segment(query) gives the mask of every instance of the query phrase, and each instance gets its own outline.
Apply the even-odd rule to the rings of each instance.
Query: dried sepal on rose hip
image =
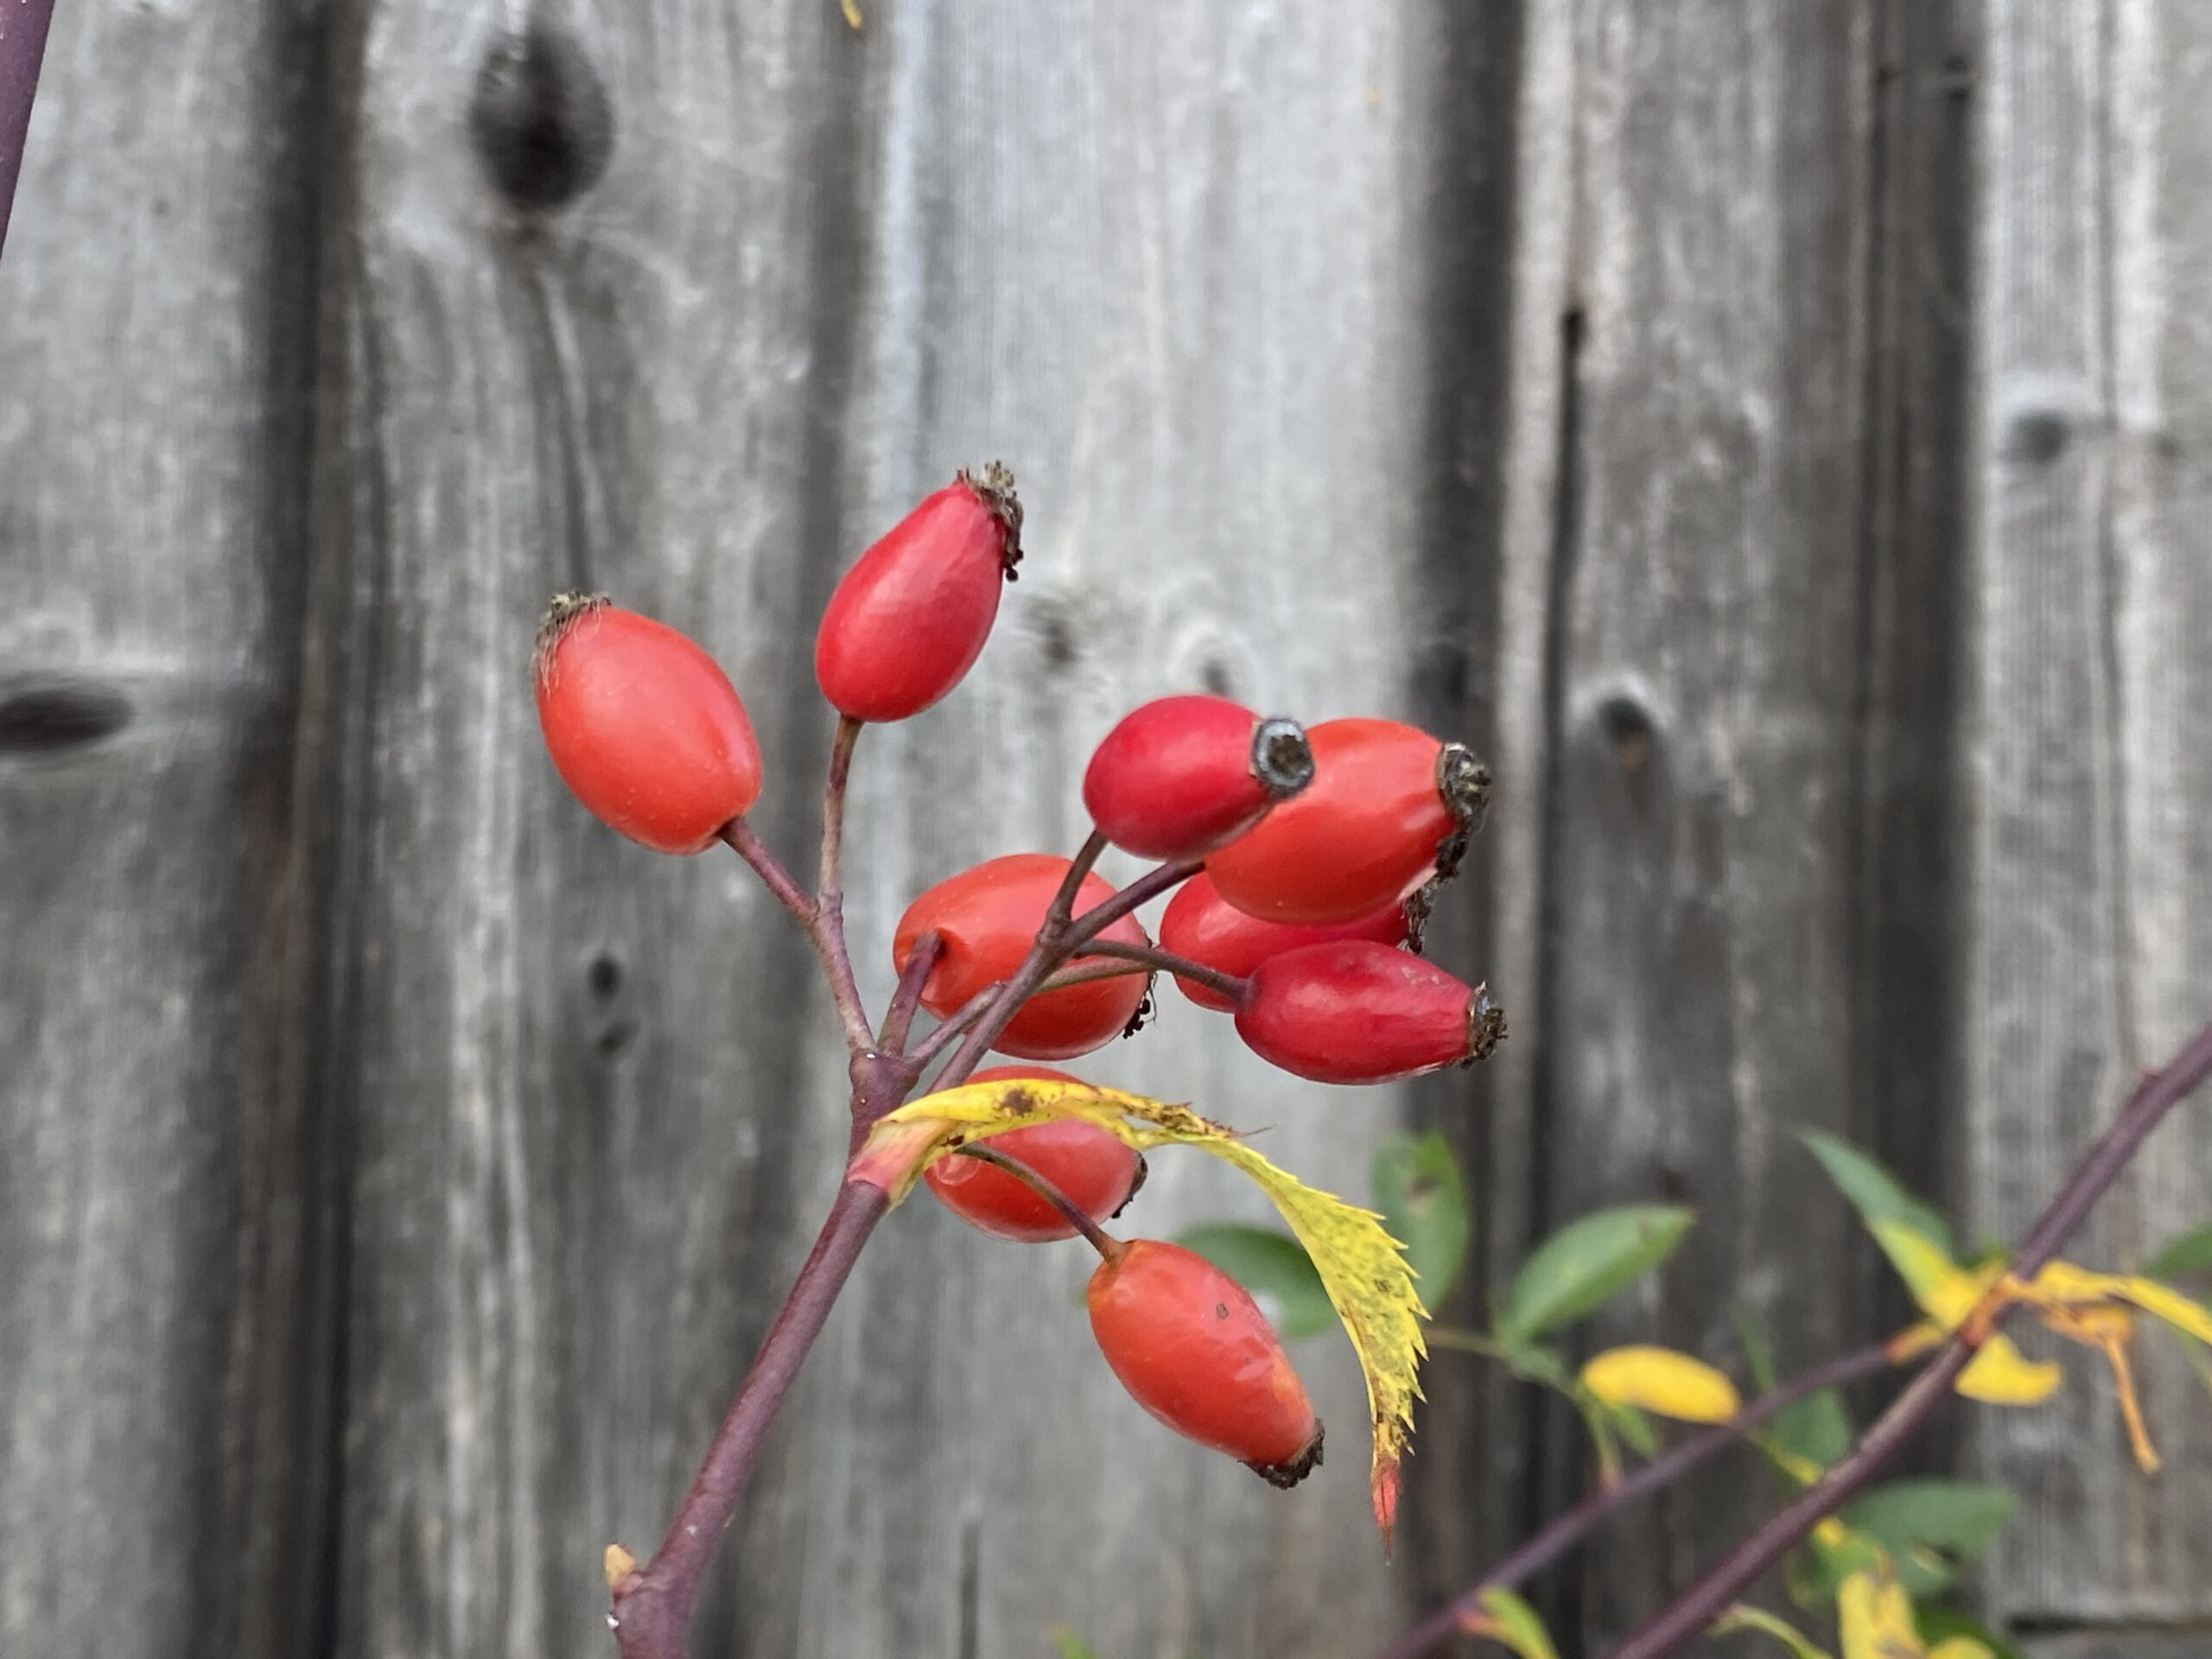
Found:
[[[1139,1239],[1108,1249],[1089,1283],[1087,1301],[1095,1336],[1109,1366],[1133,1398],[1154,1419],[1193,1440],[1237,1459],[1277,1487],[1294,1487],[1323,1460],[1323,1427],[1274,1329],[1244,1288],[1202,1257],[1171,1243]]]
[[[1249,1048],[1281,1069],[1316,1082],[1371,1085],[1487,1058],[1505,1034],[1503,1014],[1484,987],[1468,985],[1412,952],[1370,941],[1351,940],[1307,946],[1269,958],[1252,971],[1236,1013],[1236,1027]]]
[[[1097,746],[1085,770],[1084,802],[1099,831],[1116,847],[1141,857],[1173,861],[1201,857],[1249,830],[1275,804],[1301,791],[1313,777],[1314,761],[1303,729],[1288,719],[1265,719],[1226,698],[1189,694],[1151,701],[1124,716]]]
[[[1255,828],[1207,857],[1207,869],[1220,896],[1238,910],[1265,919],[1317,925],[1351,921],[1411,896],[1439,874],[1450,874],[1486,804],[1489,774],[1465,749],[1399,722],[1361,718],[1322,721],[1306,732],[1315,762],[1314,779],[1300,794],[1274,808]]]
[[[912,717],[952,691],[977,658],[995,621],[1003,582],[1012,580],[1020,558],[1022,513],[1010,471],[995,462],[976,474],[962,470],[952,484],[928,496],[861,556],[837,584],[817,632],[815,663],[820,690],[842,715],[861,721],[889,721]]]
[[[1395,901],[1364,917],[1339,924],[1317,925],[1274,922],[1250,916],[1227,904],[1203,870],[1181,885],[1167,905],[1160,923],[1160,944],[1169,953],[1241,980],[1272,957],[1312,944],[1358,938],[1395,947],[1409,938],[1409,918],[1405,905]],[[1178,975],[1176,983],[1184,995],[1198,1006],[1218,1012],[1234,1011],[1236,1001],[1209,986]]]
[[[1018,1161],[1055,1187],[1096,1224],[1119,1214],[1141,1185],[1146,1168],[1142,1155],[1106,1130],[1075,1119],[1059,1119],[1007,1132],[988,1141],[990,1148]],[[1052,1204],[1014,1175],[971,1158],[953,1155],[930,1164],[924,1179],[933,1195],[969,1225],[998,1237],[1024,1243],[1072,1238],[1077,1229]],[[1082,1080],[1048,1067],[1007,1066],[978,1070],[966,1080],[970,1084],[1027,1080],[1077,1084]]]
[[[1030,948],[1072,861],[1055,855],[1021,853],[992,859],[940,882],[916,898],[896,925],[893,948],[894,969],[900,972],[922,934],[935,930],[942,940],[941,955],[922,986],[921,1004],[941,1019],[955,1012],[978,992],[1011,977]],[[1066,1059],[1089,1052],[1122,1033],[1135,1018],[1148,990],[1149,976],[1139,971],[1043,992],[1028,999],[993,1045],[1000,1052],[1028,1059]],[[1085,875],[1072,908],[1077,918],[1112,897],[1116,890],[1096,874]],[[1132,916],[1115,921],[1099,938],[1110,943],[1147,945],[1148,936]]]
[[[746,710],[727,677],[706,652],[675,629],[610,603],[602,594],[556,594],[541,625],[533,660],[537,708],[547,750],[560,776],[580,801],[610,828],[657,851],[694,854],[713,843],[721,830],[755,804],[762,785],[760,754]]]

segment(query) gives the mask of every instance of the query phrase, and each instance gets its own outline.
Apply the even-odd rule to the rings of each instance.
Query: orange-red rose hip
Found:
[[[943,954],[922,987],[921,1003],[940,1019],[952,1014],[979,991],[1011,977],[1029,949],[1071,861],[1051,855],[1022,854],[989,860],[939,883],[914,899],[893,933],[893,965],[901,973],[918,938],[933,929],[943,939]],[[1092,1051],[1121,1033],[1135,1017],[1149,986],[1147,975],[1136,972],[1040,993],[1027,1001],[993,1046],[1003,1053],[1030,1059],[1065,1059]],[[1092,874],[1081,883],[1073,909],[1078,918],[1113,896],[1115,888]],[[1133,916],[1118,919],[1099,937],[1108,941],[1142,946],[1149,938]]]
[[[1267,921],[1238,911],[1223,900],[1205,871],[1185,881],[1169,902],[1160,921],[1160,944],[1170,953],[1240,979],[1251,974],[1263,961],[1306,945],[1346,939],[1366,939],[1387,945],[1402,944],[1409,934],[1406,906],[1395,901],[1369,915],[1346,923],[1318,925]],[[1210,987],[1179,976],[1175,982],[1185,995],[1203,1007],[1222,1012],[1233,1011],[1235,1001]]]
[[[1094,750],[1084,782],[1084,802],[1098,829],[1113,845],[1140,856],[1162,860],[1199,858],[1252,827],[1274,804],[1300,791],[1313,776],[1313,759],[1301,728],[1287,719],[1265,719],[1223,697],[1192,695],[1165,697],[1143,705],[1122,718]]]
[[[1236,1027],[1249,1048],[1274,1065],[1300,1077],[1332,1084],[1373,1084],[1408,1077],[1486,1056],[1503,1035],[1503,1017],[1484,988],[1469,986],[1418,956],[1371,941],[1355,940],[1312,945],[1272,957],[1252,971],[1236,1014]]]
[[[862,555],[835,589],[817,635],[816,669],[822,692],[842,714],[860,721],[887,721],[908,718],[940,700],[957,684],[982,652],[997,613],[1002,585],[1020,559],[1021,512],[1010,472],[995,463],[977,474],[961,472],[953,484],[931,494]]]
[[[726,676],[705,651],[671,628],[590,594],[556,594],[542,625],[534,661],[537,706],[548,752],[563,779],[581,802],[611,828],[658,851],[685,855],[702,850],[725,825],[753,807],[762,788],[760,756],[746,711]]]
[[[1381,720],[1344,719],[1316,724],[1307,733],[1315,763],[1314,780],[1302,793],[1270,811],[1255,828],[1208,857],[1208,871],[1223,899],[1236,908],[1268,920],[1321,925],[1351,921],[1408,896],[1433,874],[1440,849],[1463,833],[1480,812],[1489,777],[1460,745],[1446,745],[1415,728]]]
[[[1142,1182],[1144,1161],[1135,1150],[1101,1128],[1073,1120],[1057,1120],[989,1137],[983,1144],[1027,1166],[1057,1188],[1094,1222],[1103,1222],[1122,1209]],[[955,1155],[939,1159],[925,1172],[925,1179],[934,1195],[963,1220],[988,1234],[1018,1242],[1046,1242],[1072,1237],[1077,1230],[1054,1206],[1017,1177],[976,1159]],[[1067,1073],[1044,1067],[1009,1066],[982,1069],[967,1079],[974,1084],[1024,1080],[1079,1083]]]
[[[1237,1459],[1277,1486],[1294,1486],[1322,1460],[1322,1427],[1275,1333],[1249,1294],[1231,1279],[1193,1252],[1166,1242],[1136,1239],[1096,1268],[1086,1296],[1094,1332],[1111,1370],[1138,1403],[1159,1421],[1196,1441]]]

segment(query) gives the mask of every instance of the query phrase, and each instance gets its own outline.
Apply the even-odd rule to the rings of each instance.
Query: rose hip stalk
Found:
[[[861,721],[887,721],[907,718],[938,702],[958,683],[980,655],[996,616],[1003,580],[1011,580],[1020,556],[1021,511],[1010,472],[995,462],[976,475],[962,470],[953,484],[930,495],[864,554],[840,582],[827,607],[817,636],[815,668],[823,693],[844,715]]]
[[[1405,943],[1410,931],[1406,906],[1395,901],[1367,916],[1344,923],[1320,925],[1272,922],[1250,916],[1226,904],[1205,873],[1187,880],[1173,897],[1160,919],[1160,945],[1175,956],[1241,980],[1273,957],[1310,944],[1361,938],[1392,947]],[[1202,1007],[1220,1012],[1232,1012],[1237,1004],[1232,998],[1186,976],[1177,976],[1176,983],[1185,995]]]
[[[1250,1048],[1272,1064],[1303,1077],[1332,1084],[1378,1084],[1485,1058],[1504,1034],[1503,1018],[1484,988],[1469,986],[1418,956],[1370,941],[1354,940],[1307,946],[1268,959],[1251,973],[1236,1014],[1236,1029]]]
[[[1007,1132],[988,1141],[993,1150],[1017,1160],[1053,1186],[1096,1224],[1120,1212],[1143,1183],[1145,1163],[1139,1153],[1108,1132],[1088,1123],[1062,1119]],[[925,1173],[925,1183],[944,1205],[972,1226],[998,1237],[1027,1243],[1072,1238],[1078,1229],[1051,1203],[1015,1176],[971,1158],[950,1157],[934,1162]],[[972,1084],[1029,1079],[1067,1083],[1080,1082],[1065,1072],[1043,1067],[1010,1066],[980,1069],[966,1081]]]
[[[1141,857],[1175,861],[1201,857],[1250,829],[1276,804],[1302,791],[1313,777],[1314,760],[1301,727],[1286,719],[1264,719],[1225,698],[1182,695],[1148,702],[1122,718],[1102,741],[1089,763],[1084,784],[1084,803],[1101,833],[1115,846]]]
[[[1478,817],[1486,796],[1488,775],[1460,745],[1447,745],[1414,728],[1382,720],[1345,719],[1316,724],[1307,733],[1316,767],[1313,781],[1301,794],[1272,810],[1255,829],[1208,857],[1207,869],[1220,896],[1233,906],[1266,920],[1315,925],[1350,922],[1409,896],[1436,873],[1440,854],[1456,862],[1456,845]]]
[[[564,594],[555,596],[541,626],[534,661],[537,708],[546,747],[558,772],[577,798],[612,829],[657,851],[696,854],[757,802],[762,784],[760,752],[746,711],[726,676],[704,651],[672,628],[611,604],[604,596]]]

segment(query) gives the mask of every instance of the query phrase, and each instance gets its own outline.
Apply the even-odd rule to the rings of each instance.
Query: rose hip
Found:
[[[1417,955],[1370,941],[1354,940],[1307,946],[1269,958],[1252,971],[1236,1014],[1236,1029],[1249,1048],[1275,1065],[1300,1077],[1331,1084],[1376,1084],[1487,1057],[1504,1034],[1503,1017],[1484,988],[1469,986]]]
[[[893,939],[893,965],[900,972],[920,935],[934,929],[943,940],[942,955],[922,987],[922,1005],[943,1019],[987,987],[1010,978],[1027,952],[1071,861],[1053,855],[1025,854],[992,859],[936,885],[916,899],[899,922]],[[1096,1049],[1122,1032],[1135,1015],[1148,988],[1148,975],[1135,972],[1041,993],[1027,1000],[993,1045],[1002,1053],[1031,1059],[1068,1059]],[[1116,889],[1096,874],[1087,874],[1078,890],[1073,911],[1077,918],[1113,896]],[[1099,937],[1107,941],[1142,946],[1150,940],[1133,916],[1116,920]]]
[[[1236,1458],[1278,1487],[1294,1486],[1322,1461],[1322,1427],[1276,1334],[1246,1291],[1202,1257],[1171,1243],[1136,1239],[1100,1264],[1090,1281],[1087,1300],[1094,1333],[1112,1370],[1137,1402],[1157,1421],[1198,1442]]]
[[[1392,947],[1406,942],[1409,930],[1405,905],[1395,901],[1367,916],[1340,924],[1320,925],[1272,922],[1250,916],[1228,905],[1203,871],[1181,885],[1171,899],[1160,920],[1160,944],[1171,953],[1241,979],[1249,976],[1266,960],[1307,945],[1350,939],[1365,939]],[[1185,995],[1201,1007],[1221,1012],[1233,1011],[1236,1003],[1206,985],[1178,976],[1176,983]]]
[[[1449,848],[1480,812],[1489,778],[1459,745],[1446,745],[1415,728],[1377,719],[1344,719],[1317,724],[1307,734],[1315,762],[1314,780],[1303,792],[1272,810],[1254,829],[1208,857],[1208,870],[1220,895],[1234,907],[1267,920],[1324,925],[1354,920],[1409,895],[1434,873],[1440,850]]]
[[[1119,1211],[1141,1184],[1145,1166],[1141,1154],[1107,1131],[1080,1121],[1062,1119],[988,1137],[988,1147],[1024,1164],[1058,1189],[1095,1222],[1103,1222]],[[939,1159],[925,1172],[925,1180],[936,1197],[963,1220],[987,1233],[1015,1242],[1046,1242],[1072,1237],[1077,1230],[1054,1206],[1017,1177],[972,1158],[954,1155]],[[1067,1073],[1044,1067],[1007,1066],[978,1070],[967,1081],[976,1084],[1024,1080],[1079,1083]]]
[[[534,658],[537,707],[548,752],[561,777],[578,799],[612,829],[659,852],[691,855],[712,843],[721,829],[755,804],[762,785],[760,756],[746,711],[726,676],[705,651],[671,628],[593,595],[563,594],[554,597],[541,626]]]
[[[962,470],[953,484],[931,494],[861,556],[834,591],[817,633],[815,668],[823,693],[840,712],[854,719],[884,722],[910,717],[939,701],[959,683],[981,653],[996,615],[1003,581],[1011,579],[1019,559],[1021,512],[1009,471],[996,463],[976,475]]]
[[[1201,857],[1251,828],[1278,802],[1299,793],[1313,776],[1313,759],[1301,728],[1287,719],[1264,719],[1226,698],[1193,695],[1166,697],[1145,704],[1122,718],[1099,744],[1088,765],[1084,785],[1084,802],[1098,829],[1114,846],[1144,858],[1180,860]]]

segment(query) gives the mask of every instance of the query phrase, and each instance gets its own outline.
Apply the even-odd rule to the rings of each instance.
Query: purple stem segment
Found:
[[[1698,1581],[1614,1650],[1610,1659],[1662,1659],[1697,1637],[1759,1577],[1777,1563],[1821,1521],[1866,1487],[1945,1402],[1986,1335],[1988,1322],[1971,1317],[1848,1454],[1806,1491],[1768,1520]],[[2051,1261],[2171,1109],[2212,1074],[2212,1025],[2206,1026],[2164,1067],[2145,1074],[2108,1131],[2088,1150],[2012,1259],[2010,1274],[2025,1281]]]
[[[0,0],[0,251],[4,251],[6,235],[24,152],[31,110],[51,18],[54,0]]]
[[[683,1659],[687,1632],[703,1573],[728,1524],[771,1424],[868,1237],[888,1209],[888,1194],[866,1181],[847,1181],[843,1185],[787,1300],[777,1315],[658,1550],[645,1570],[615,1586],[612,1622],[621,1659]]]
[[[1417,1659],[1459,1634],[1467,1618],[1480,1613],[1482,1595],[1492,1587],[1516,1587],[1557,1559],[1596,1526],[1643,1497],[1663,1488],[1794,1404],[1827,1389],[1843,1386],[1897,1363],[1886,1342],[1831,1360],[1781,1384],[1748,1404],[1732,1421],[1694,1435],[1564,1511],[1484,1573],[1469,1589],[1376,1655],[1376,1659]]]

